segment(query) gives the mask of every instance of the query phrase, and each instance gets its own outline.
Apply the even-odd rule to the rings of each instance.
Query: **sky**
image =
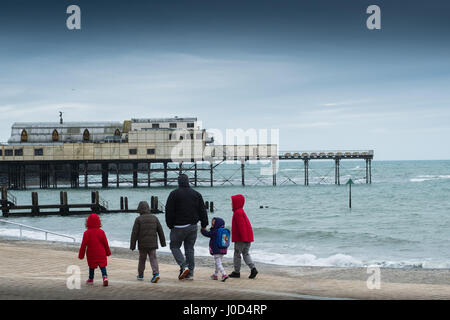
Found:
[[[356,149],[373,149],[377,160],[409,160],[450,159],[450,12],[450,2],[433,0],[423,1],[301,0],[172,0],[82,1],[70,0],[38,1],[2,0],[0,9],[0,141],[7,141],[12,123],[20,121],[59,121],[59,111],[63,112],[64,121],[120,121],[133,118],[193,116],[201,120],[204,128],[220,130],[233,129],[279,130],[279,149],[285,151]],[[73,3],[81,7],[81,30],[70,30],[66,27],[67,7]],[[381,10],[381,30],[369,30],[366,26],[367,6],[377,4]]]

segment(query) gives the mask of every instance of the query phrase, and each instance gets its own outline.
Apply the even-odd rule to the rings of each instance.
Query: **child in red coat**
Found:
[[[232,242],[234,242],[234,271],[228,276],[232,278],[240,278],[241,259],[241,255],[251,271],[249,278],[251,279],[255,278],[258,272],[249,253],[250,245],[254,240],[252,227],[248,218],[243,208],[245,201],[245,197],[241,194],[231,196],[233,213],[232,222]]]
[[[83,259],[86,252],[89,269],[89,278],[86,282],[88,285],[93,284],[94,272],[97,267],[100,267],[102,273],[104,286],[108,286],[108,279],[106,270],[107,262],[107,256],[111,256],[111,253],[105,233],[101,228],[101,222],[99,216],[93,212],[88,218],[86,222],[86,226],[87,230],[84,232],[79,254],[79,259]]]

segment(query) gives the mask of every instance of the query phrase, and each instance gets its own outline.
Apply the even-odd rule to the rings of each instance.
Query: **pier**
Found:
[[[246,170],[248,163],[254,160],[261,160],[271,163],[273,170],[271,185],[277,186],[277,175],[276,168],[279,161],[291,161],[296,160],[302,162],[303,178],[303,185],[310,185],[310,165],[312,161],[331,160],[334,165],[334,184],[341,185],[341,163],[346,160],[363,160],[365,164],[365,183],[372,184],[372,162],[374,154],[372,150],[361,150],[357,151],[324,151],[302,152],[281,152],[277,157],[269,156],[259,157],[224,155],[197,161],[193,159],[185,161],[174,161],[170,159],[154,160],[143,159],[86,161],[68,160],[26,161],[0,162],[0,174],[1,184],[9,189],[23,190],[29,188],[38,187],[42,189],[57,188],[86,188],[133,187],[176,187],[178,174],[183,173],[189,175],[192,186],[217,186],[237,183],[231,179],[237,174],[223,177],[221,181],[216,177],[216,171],[219,166],[223,166],[230,162],[240,164],[240,185],[246,186]]]
[[[310,165],[313,161],[330,160],[334,163],[334,184],[340,185],[342,160],[365,160],[365,183],[370,184],[372,180],[372,162],[374,154],[373,150],[343,150],[307,151],[295,150],[280,152],[277,144],[230,144],[218,145],[197,122],[196,118],[175,118],[134,119],[117,122],[72,122],[64,123],[62,117],[59,123],[52,122],[36,123],[13,123],[11,136],[7,143],[0,143],[0,185],[12,189],[23,190],[29,188],[65,188],[174,187],[177,183],[177,176],[181,173],[187,174],[193,186],[248,185],[248,164],[260,161],[268,164],[263,177],[253,177],[257,183],[276,186],[277,182],[278,166],[281,161],[291,161],[295,160],[303,162],[303,185],[310,185]],[[216,170],[232,162],[240,167],[225,177],[222,170]],[[288,182],[294,182],[294,179],[288,178]]]

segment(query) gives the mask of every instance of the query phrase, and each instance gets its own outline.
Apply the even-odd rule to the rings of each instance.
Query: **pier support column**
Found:
[[[138,186],[138,163],[133,163],[133,188],[137,188]]]
[[[369,159],[369,164],[368,162],[369,166],[369,171],[368,169],[369,177],[369,184],[370,184],[372,183],[371,178],[372,174],[371,173],[371,165],[372,159]]]
[[[109,163],[103,163],[101,164],[102,178],[102,188],[106,188],[108,187],[109,171]]]
[[[365,176],[366,180],[366,184],[370,183],[369,182],[369,177],[368,170],[369,172],[368,167],[369,159],[367,159],[365,160],[366,164],[365,169],[366,171]]]
[[[9,215],[9,211],[8,200],[7,188],[3,186],[1,189],[1,198],[2,214],[5,218],[6,217]]]
[[[168,178],[167,169],[168,163],[166,162],[163,163],[164,168],[163,173],[164,173],[164,177],[163,182],[164,182],[164,186],[167,187],[168,183]]]
[[[79,165],[78,163],[74,163],[70,165],[71,169],[70,179],[71,181],[71,187],[74,188],[78,188],[79,186]]]
[[[245,186],[245,160],[241,160],[241,180],[242,186]]]
[[[84,187],[87,188],[88,188],[88,162],[86,161],[84,165]]]
[[[304,162],[304,185],[309,185],[309,159],[305,159]]]
[[[213,163],[212,161],[210,164],[210,186],[213,187],[213,172],[214,168]]]
[[[338,159],[335,159],[335,184],[340,185],[340,159],[336,158]]]
[[[147,176],[148,180],[147,182],[149,188],[151,185],[151,162],[148,162],[147,167]]]
[[[49,169],[49,164],[40,164],[39,167],[39,171],[40,175],[39,176],[40,184],[40,188],[43,189],[49,188],[50,184],[49,177],[50,170]]]
[[[272,175],[273,181],[273,186],[276,186],[276,182],[277,166],[277,161],[276,159],[272,159],[272,167],[273,171]]]
[[[194,186],[197,187],[198,177],[197,167],[197,163],[195,161],[194,166]]]
[[[120,184],[120,163],[116,163],[116,187],[119,188]]]

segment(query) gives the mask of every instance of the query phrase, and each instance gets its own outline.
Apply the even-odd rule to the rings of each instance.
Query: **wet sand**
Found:
[[[158,299],[234,300],[299,299],[450,299],[450,269],[398,269],[384,268],[380,269],[380,289],[368,289],[367,281],[373,274],[368,272],[368,268],[297,267],[257,264],[259,273],[256,279],[248,279],[249,269],[243,264],[240,279],[229,279],[225,282],[214,281],[209,278],[213,271],[213,259],[209,257],[196,257],[195,280],[177,280],[179,268],[170,253],[158,253],[161,280],[156,284],[150,283],[151,269],[148,261],[144,281],[136,281],[138,252],[122,248],[111,248],[112,256],[108,258],[108,273],[110,285],[106,288],[102,286],[100,272],[97,268],[94,286],[90,287],[85,285],[88,272],[86,260],[78,260],[78,245],[56,242],[12,240],[0,240],[0,299]],[[72,265],[80,267],[81,281],[80,289],[68,289],[67,284],[68,275],[67,268]],[[232,259],[226,258],[223,263],[227,272],[232,272]]]

